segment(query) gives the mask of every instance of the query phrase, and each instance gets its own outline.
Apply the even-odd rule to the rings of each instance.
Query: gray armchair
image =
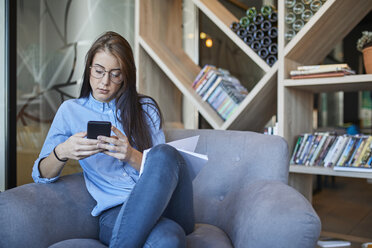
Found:
[[[194,232],[187,237],[187,248],[235,248],[296,247],[315,247],[321,228],[320,220],[309,202],[295,190],[287,185],[288,175],[288,147],[283,138],[250,132],[211,130],[168,130],[165,135],[169,141],[196,135],[200,135],[197,152],[209,155],[209,161],[193,182],[195,211],[197,225]],[[106,247],[98,241],[98,219],[89,215],[95,203],[88,193],[85,186],[83,177],[81,173],[62,177],[54,184],[29,184],[0,193],[0,247],[65,247],[77,247],[81,248]]]

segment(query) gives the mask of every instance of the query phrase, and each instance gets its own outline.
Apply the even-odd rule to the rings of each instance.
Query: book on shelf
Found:
[[[337,77],[342,77],[348,75],[353,75],[356,73],[351,73],[344,71],[337,72],[319,73],[315,74],[299,75],[291,76],[291,79],[305,79],[320,78]]]
[[[195,79],[192,85],[192,87],[196,90],[204,81],[204,80],[208,74],[208,71],[214,69],[216,69],[216,67],[211,65],[206,64],[199,73]]]
[[[350,135],[346,134],[342,135],[337,135],[326,132],[318,132],[313,134],[309,133],[305,133],[298,136],[293,152],[290,159],[290,164],[295,164],[307,166],[314,166],[331,167],[335,170],[344,171],[365,171],[372,172],[372,136],[364,135]]]
[[[298,151],[300,146],[301,146],[301,142],[304,137],[304,135],[299,135],[299,138],[298,136],[297,140],[294,150],[290,159],[290,164],[295,164],[295,161],[294,163],[296,156],[296,155]]]
[[[340,144],[335,147],[335,149],[334,153],[331,158],[328,164],[327,163],[327,167],[333,167],[337,162],[337,161],[344,149],[349,140],[349,137],[345,136],[340,136],[341,138]]]
[[[278,122],[275,122],[274,126],[268,126],[264,128],[264,134],[271,135],[278,135]]]
[[[347,63],[342,63],[340,64],[329,64],[317,65],[313,65],[299,66],[298,65],[297,70],[302,71],[314,70],[319,69],[336,69],[334,68],[350,69],[350,68]]]
[[[363,163],[362,162],[363,157],[368,156],[367,152],[368,148],[369,150],[371,145],[372,140],[372,136],[368,136],[367,140],[365,142],[364,146],[355,162],[355,164],[359,165]]]
[[[314,140],[314,135],[310,134],[307,139],[302,152],[300,156],[297,161],[298,161],[299,164],[304,164],[306,158],[309,153],[310,147],[312,143],[313,138]]]
[[[348,158],[346,164],[345,162],[345,166],[349,166],[353,164],[359,154],[361,149],[363,149],[364,142],[366,138],[365,136],[361,137],[357,137],[357,139],[353,148],[353,150],[350,154]]]
[[[320,154],[322,148],[324,144],[327,139],[329,134],[327,133],[323,133],[325,134],[319,134],[319,135],[321,138],[319,142],[319,144],[317,144],[317,146],[311,159],[308,165],[310,166],[314,166],[316,160]]]
[[[323,162],[323,166],[325,167],[329,167],[330,165],[330,161],[332,158],[334,154],[337,147],[338,145],[339,147],[342,137],[343,136],[337,136],[335,139],[335,140],[331,146],[330,146],[329,150],[325,156]]]
[[[247,94],[248,94],[248,90],[243,86],[237,78],[233,76],[226,70],[210,65],[205,65],[195,80],[192,86],[195,90],[198,95],[212,107],[223,120],[227,119],[235,112],[239,105],[244,99]]]
[[[353,147],[355,146],[356,138],[357,137],[351,137],[339,159],[336,165],[339,166],[344,166],[344,164],[346,164],[348,158],[352,152]]]
[[[324,160],[326,156],[333,144],[336,138],[336,136],[334,135],[329,135],[325,141],[321,149],[321,151],[319,155],[314,163],[315,165],[320,166],[324,166]]]
[[[319,65],[305,66],[301,66],[297,67],[297,70],[294,70],[290,71],[291,80],[292,79],[296,79],[317,78],[334,77],[338,77],[348,75],[354,75],[355,71],[350,68],[347,64],[333,64],[331,65]]]

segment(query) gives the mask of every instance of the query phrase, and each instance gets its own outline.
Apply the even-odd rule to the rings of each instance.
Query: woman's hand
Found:
[[[71,159],[80,160],[103,151],[103,149],[98,148],[97,145],[100,141],[93,139],[86,139],[85,137],[87,136],[87,132],[82,132],[74,134],[70,137],[63,143],[62,143],[56,147],[56,152],[59,158],[62,159]]]
[[[142,154],[131,146],[126,136],[118,129],[114,126],[111,127],[112,131],[117,135],[109,137],[102,136],[98,136],[97,139],[105,143],[98,143],[97,148],[104,149],[103,153],[118,159],[121,161],[130,163],[133,167],[139,170],[141,164],[142,158]]]

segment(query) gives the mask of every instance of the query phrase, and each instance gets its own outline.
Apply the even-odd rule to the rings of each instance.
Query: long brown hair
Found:
[[[96,53],[100,51],[105,51],[111,53],[118,60],[123,78],[122,84],[115,97],[116,107],[116,114],[122,126],[130,144],[135,147],[141,152],[146,149],[152,146],[151,131],[146,116],[153,122],[150,125],[155,125],[155,121],[147,112],[143,110],[143,104],[148,105],[148,108],[153,108],[160,119],[160,129],[162,125],[162,115],[159,107],[154,99],[148,96],[138,94],[136,87],[136,68],[131,47],[125,38],[114,32],[110,31],[101,35],[93,44],[87,53],[83,78],[83,82],[79,98],[88,97],[92,90],[90,83],[90,67]],[[142,101],[140,100],[148,97],[149,100]],[[120,116],[118,116],[118,110],[120,110]]]

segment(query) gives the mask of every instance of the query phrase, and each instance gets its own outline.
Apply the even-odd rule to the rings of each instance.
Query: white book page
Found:
[[[199,138],[199,136],[195,136],[183,139],[174,141],[167,143],[167,144],[172,146],[178,150],[184,159],[188,167],[191,178],[194,179],[196,176],[204,166],[208,160],[208,157],[205,155],[197,153],[194,152]],[[146,159],[147,154],[151,149],[152,148],[145,150],[144,149],[142,160],[139,176],[140,174],[140,177],[143,172],[144,166]]]
[[[172,146],[177,149],[180,149],[192,152],[194,152],[196,148],[198,141],[198,140],[200,136],[198,135],[199,136],[195,136],[187,138],[174,141],[170,142],[167,143],[167,144]]]

